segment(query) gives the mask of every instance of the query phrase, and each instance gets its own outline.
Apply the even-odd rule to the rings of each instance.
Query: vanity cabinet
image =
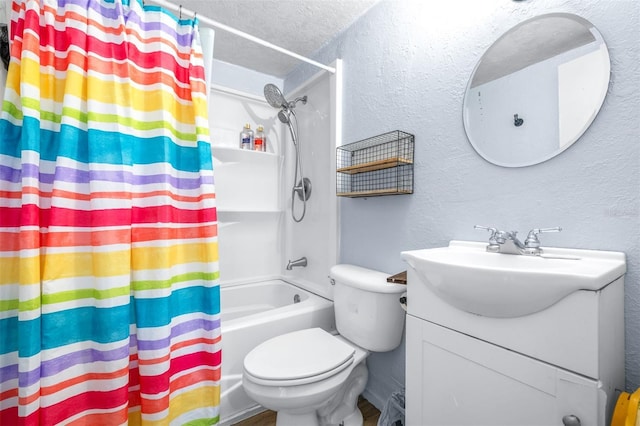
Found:
[[[582,425],[604,425],[603,402],[599,382],[526,356],[412,316],[407,316],[407,342],[406,425],[562,425],[563,416],[573,415],[580,419]]]
[[[624,281],[622,276],[598,291],[576,291],[544,310],[524,316],[511,318],[495,318],[474,314],[458,309],[443,301],[413,269],[408,269],[408,280],[406,342],[406,424],[410,426],[449,425],[585,425],[604,426],[608,424],[619,391],[624,389]]]

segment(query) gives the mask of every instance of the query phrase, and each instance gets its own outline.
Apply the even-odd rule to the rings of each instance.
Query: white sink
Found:
[[[489,317],[518,317],[541,311],[575,291],[601,289],[625,273],[626,265],[624,253],[603,251],[554,248],[543,247],[543,256],[532,256],[491,253],[485,251],[487,243],[458,241],[451,241],[447,247],[402,252],[401,256],[417,273],[423,282],[431,288],[435,294],[451,305],[468,312]],[[420,283],[407,283],[411,285],[423,285]]]

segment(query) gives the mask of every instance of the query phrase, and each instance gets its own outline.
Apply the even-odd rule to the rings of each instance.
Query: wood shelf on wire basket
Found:
[[[371,190],[355,192],[341,192],[343,193],[338,192],[336,196],[341,196],[354,198],[361,197],[377,196],[390,195],[407,194],[411,194],[412,192],[408,190],[398,190],[394,188],[393,189]]]
[[[380,170],[388,168],[395,167],[402,163],[407,164],[412,164],[412,161],[404,158],[396,157],[381,160],[373,161],[361,164],[354,165],[337,169],[337,172],[351,174],[362,173],[370,171]]]

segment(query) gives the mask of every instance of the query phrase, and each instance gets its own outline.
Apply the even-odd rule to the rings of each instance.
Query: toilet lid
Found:
[[[292,332],[269,339],[256,347],[245,357],[244,364],[245,371],[256,378],[270,380],[293,380],[316,376],[336,369],[346,363],[350,363],[355,352],[354,348],[320,328],[313,328]]]

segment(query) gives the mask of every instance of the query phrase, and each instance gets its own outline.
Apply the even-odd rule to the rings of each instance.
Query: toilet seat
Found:
[[[355,348],[320,328],[313,328],[293,332],[277,336],[262,343],[255,348],[244,358],[244,372],[248,379],[257,384],[268,386],[292,386],[306,384],[319,381],[337,374],[351,365],[354,360]]]

